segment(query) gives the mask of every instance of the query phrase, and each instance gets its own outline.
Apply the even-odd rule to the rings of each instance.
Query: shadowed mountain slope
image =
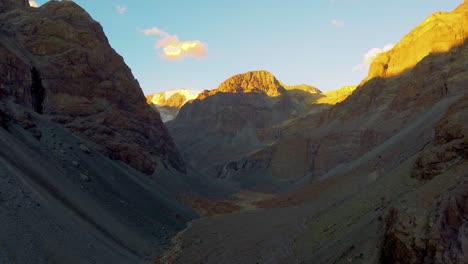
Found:
[[[339,99],[334,93],[323,94],[317,88],[305,85],[291,86],[286,86],[279,81],[270,73],[266,71],[254,71],[233,76],[225,81],[216,89],[202,92],[195,100],[187,102],[180,111],[176,119],[168,123],[169,128],[186,160],[191,166],[207,177],[228,178],[224,173],[229,166],[239,167],[243,164],[228,163],[267,146],[262,140],[263,131],[287,121],[310,112],[320,112],[352,93],[352,89],[335,93],[342,95]]]
[[[139,263],[155,257],[173,235],[184,227],[187,221],[197,217],[196,212],[178,203],[174,193],[180,194],[188,191],[184,164],[157,111],[147,105],[141,89],[123,60],[110,46],[100,26],[85,11],[72,1],[51,1],[36,9],[30,8],[27,1],[10,1],[0,3],[0,96],[0,263]]]
[[[185,170],[183,162],[157,112],[146,104],[141,88],[122,58],[110,46],[101,26],[96,22],[80,7],[72,1],[51,1],[38,8],[25,7],[1,13],[0,18],[3,24],[0,34],[1,52],[5,62],[0,65],[1,79],[5,89],[10,91],[21,104],[43,113],[72,131],[77,135],[92,142],[99,151],[113,159],[120,160],[147,174],[151,174],[159,163],[173,167],[182,172]],[[31,91],[32,69],[34,69],[36,79],[40,81],[41,93]]]

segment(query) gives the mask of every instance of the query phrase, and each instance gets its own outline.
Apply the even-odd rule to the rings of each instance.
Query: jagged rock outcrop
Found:
[[[159,111],[163,122],[167,122],[174,119],[177,115],[180,109],[187,101],[195,99],[199,93],[198,91],[190,91],[186,89],[174,89],[163,92],[147,95],[146,97],[148,104],[154,105]]]
[[[184,164],[157,111],[147,105],[142,90],[123,60],[110,46],[101,26],[96,22],[80,7],[72,1],[51,1],[36,9],[17,9],[0,14],[2,29],[0,33],[0,53],[5,62],[0,65],[2,87],[12,93],[20,103],[48,116],[53,120],[63,125],[79,136],[93,143],[99,151],[116,160],[120,160],[141,171],[151,175],[156,168],[158,163],[175,168],[181,172],[185,171]]]
[[[434,193],[430,194],[421,194],[429,196],[423,197],[429,201],[426,206],[398,208],[391,208],[387,214],[385,221],[385,235],[381,258],[382,263],[448,263],[452,264],[459,263],[464,263],[468,261],[468,228],[467,224],[468,214],[468,175],[464,174],[455,185],[453,184],[449,189],[440,191],[439,196],[434,197]],[[447,179],[445,184],[451,180]]]

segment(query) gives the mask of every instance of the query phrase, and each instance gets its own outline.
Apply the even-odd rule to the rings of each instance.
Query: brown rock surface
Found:
[[[435,128],[435,134],[434,145],[422,152],[415,162],[413,172],[414,177],[421,180],[429,180],[451,167],[452,167],[466,160],[468,156],[468,96],[463,96],[456,104],[452,105],[444,117]]]
[[[122,59],[110,46],[101,26],[96,22],[81,8],[72,1],[51,1],[36,9],[19,9],[1,14],[0,19],[3,24],[0,34],[0,53],[7,63],[0,66],[2,75],[1,82],[5,89],[9,89],[22,104],[33,109],[37,107],[53,120],[64,125],[77,135],[94,143],[97,149],[111,158],[124,161],[133,167],[148,174],[154,172],[158,159],[166,166],[171,166],[180,171],[185,171],[184,164],[157,112],[146,104],[144,96],[138,83]],[[44,96],[43,100],[35,97],[31,87],[31,72],[33,68],[37,69]]]
[[[270,97],[276,97],[281,95],[285,93],[286,91],[284,87],[281,84],[270,72],[261,70],[263,71],[253,71],[240,74],[233,76],[222,83],[220,85],[217,89],[209,91],[205,91],[200,95],[199,95],[198,99],[203,99],[207,97],[213,95],[217,93],[261,93],[265,94]]]

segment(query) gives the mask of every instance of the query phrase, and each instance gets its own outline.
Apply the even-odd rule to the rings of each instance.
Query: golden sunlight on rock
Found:
[[[371,64],[368,77],[362,82],[365,82],[373,78],[380,77],[391,77],[399,74],[413,67],[425,57],[434,53],[443,53],[449,51],[451,48],[462,45],[468,36],[468,3],[464,2],[454,12],[438,12],[431,15],[422,23],[407,35],[392,49],[387,52],[379,54]]]
[[[324,97],[319,98],[316,102],[318,104],[325,104],[334,105],[345,100],[347,98],[353,93],[356,88],[356,86],[345,86],[337,90],[325,92],[323,93]]]
[[[253,71],[240,74],[233,76],[222,83],[217,89],[209,91],[204,91],[199,95],[198,99],[202,99],[213,95],[217,93],[263,93],[270,97],[276,97],[280,96],[286,92],[285,88],[281,84],[270,72],[263,70],[258,71]]]

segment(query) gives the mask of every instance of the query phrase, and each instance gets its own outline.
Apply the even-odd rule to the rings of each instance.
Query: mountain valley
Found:
[[[415,263],[468,263],[468,2],[464,2],[452,11],[434,13],[400,40],[393,48],[377,55],[370,65],[368,76],[357,85],[324,92],[310,84],[286,85],[267,70],[250,71],[234,75],[212,90],[177,89],[146,95],[123,58],[112,48],[102,26],[74,1],[50,1],[35,9],[26,1],[5,0],[0,6],[0,264],[45,263],[216,263]]]

